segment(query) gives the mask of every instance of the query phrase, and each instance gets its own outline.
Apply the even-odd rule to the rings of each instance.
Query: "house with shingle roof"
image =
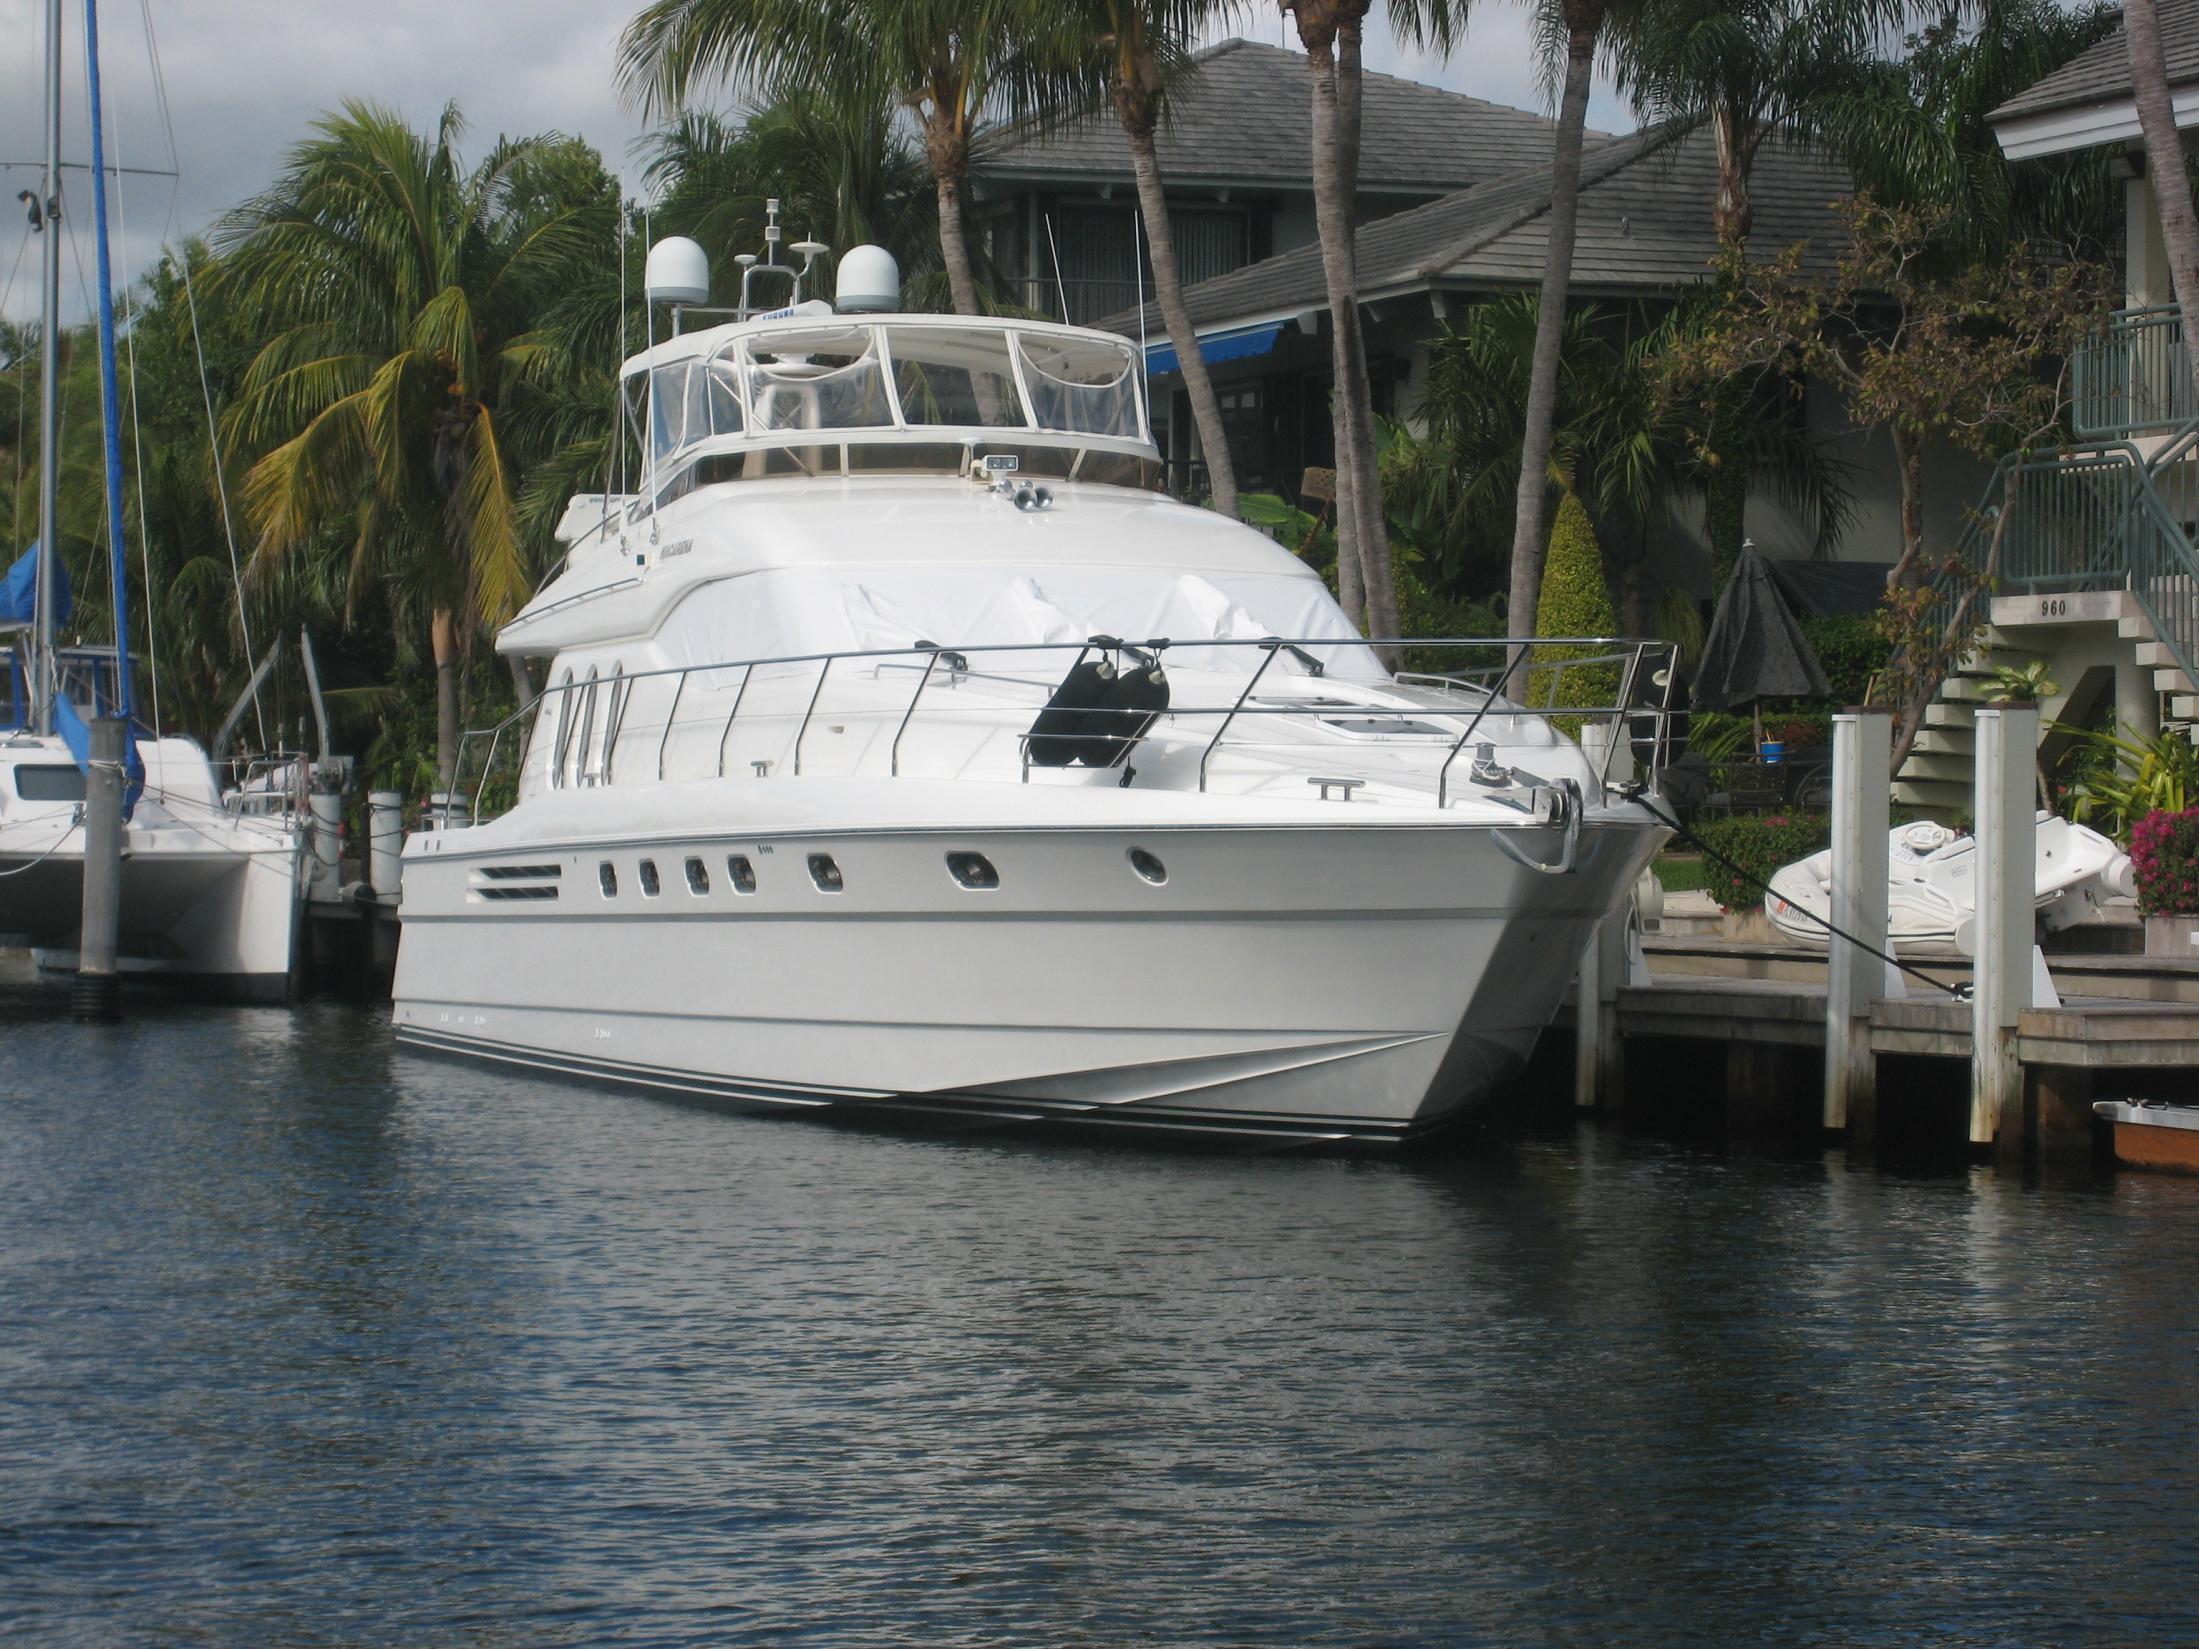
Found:
[[[1544,271],[1553,183],[1548,149],[1523,168],[1361,224],[1355,256],[1376,410],[1409,419],[1415,414],[1435,333],[1471,305],[1502,294],[1537,291]],[[1289,249],[1191,287],[1186,300],[1220,396],[1252,411],[1231,426],[1241,485],[1293,495],[1304,468],[1332,463],[1331,350],[1326,284],[1317,245]],[[1571,294],[1574,301],[1662,306],[1705,281],[1714,255],[1715,156],[1708,131],[1655,128],[1592,143],[1584,154]],[[1899,552],[1898,479],[1889,445],[1849,424],[1833,394],[1805,384],[1794,409],[1847,471],[1854,506],[1838,544],[1820,543],[1815,523],[1770,493],[1750,498],[1748,533],[1774,557],[1890,563]],[[1848,240],[1838,209],[1855,184],[1837,159],[1801,145],[1771,144],[1759,154],[1752,175],[1752,254],[1766,258],[1799,243],[1806,270],[1829,276]],[[1146,342],[1158,423],[1165,426],[1174,469],[1197,483],[1196,437],[1182,399],[1174,356],[1156,314],[1125,308],[1095,323]],[[1672,518],[1644,550],[1651,582],[1707,595],[1711,563],[1696,501],[1678,500]],[[1952,537],[1975,499],[1983,469],[1950,456],[1928,508],[1929,527]]]
[[[1206,280],[1313,242],[1310,79],[1303,54],[1260,42],[1234,38],[1196,53],[1187,77],[1173,90],[1156,144],[1185,281]],[[1082,324],[1138,303],[1139,277],[1134,182],[1125,138],[1110,107],[1071,122],[1012,128],[989,141],[974,159],[975,216],[993,262],[1022,304]],[[1552,123],[1541,115],[1390,75],[1364,75],[1361,164],[1356,206],[1362,220],[1377,219],[1546,159]]]

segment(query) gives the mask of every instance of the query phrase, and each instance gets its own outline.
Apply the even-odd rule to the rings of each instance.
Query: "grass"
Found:
[[[1704,862],[1698,854],[1669,854],[1658,857],[1651,868],[1667,894],[1703,890],[1707,885]]]

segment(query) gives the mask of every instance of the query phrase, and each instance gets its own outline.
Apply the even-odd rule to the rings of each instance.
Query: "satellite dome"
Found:
[[[850,313],[893,312],[902,307],[900,274],[894,256],[882,247],[866,244],[851,248],[839,261],[836,304],[837,310]]]
[[[659,241],[650,250],[646,261],[644,282],[648,302],[692,305],[707,303],[710,293],[710,271],[708,258],[703,248],[691,238],[673,236]]]

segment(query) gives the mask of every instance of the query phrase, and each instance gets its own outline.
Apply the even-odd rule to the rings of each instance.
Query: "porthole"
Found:
[[[1128,858],[1132,867],[1139,876],[1151,884],[1158,886],[1166,883],[1168,876],[1165,866],[1155,855],[1141,848],[1133,848],[1128,851]]]
[[[742,895],[753,895],[757,889],[757,878],[751,862],[745,855],[734,854],[727,857],[727,871],[729,880],[735,892]]]
[[[639,880],[642,893],[648,897],[656,897],[661,890],[657,869],[653,861],[645,858],[639,862]]]
[[[833,858],[826,854],[810,854],[807,861],[810,874],[819,891],[836,894],[844,890],[844,879],[840,870]]]
[[[704,897],[711,890],[707,868],[701,858],[691,856],[685,860],[685,878],[691,894]]]
[[[604,898],[615,898],[618,893],[618,880],[614,865],[606,861],[599,863],[599,885]]]
[[[975,890],[997,889],[1001,883],[998,872],[988,858],[981,854],[972,852],[954,852],[946,855],[947,868],[956,882],[964,888]]]

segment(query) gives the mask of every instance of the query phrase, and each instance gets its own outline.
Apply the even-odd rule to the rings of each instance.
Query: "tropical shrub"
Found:
[[[2128,847],[2136,824],[2152,813],[2180,814],[2199,801],[2199,750],[2183,732],[2169,728],[2147,739],[2126,726],[2114,733],[2056,723],[2051,730],[2071,735],[2078,743],[2061,800],[2069,817],[2101,831]]]
[[[1617,623],[1603,571],[1601,552],[1586,510],[1577,497],[1568,492],[1559,508],[1551,535],[1537,617],[1537,637],[1607,637],[1616,634]],[[1568,666],[1565,660],[1608,657],[1609,649],[1580,645],[1535,648],[1527,702],[1536,706],[1609,706],[1616,700],[1621,669],[1616,661]],[[1561,718],[1561,725],[1578,722],[1579,718]]]
[[[2176,812],[2156,811],[2138,820],[2131,832],[2130,851],[2136,882],[2141,915],[2199,915],[2199,808]]]
[[[1738,815],[1696,824],[1695,831],[1706,849],[1703,861],[1704,886],[1714,900],[1728,910],[1747,910],[1762,904],[1763,888],[1775,871],[1830,846],[1830,819],[1817,814]]]

